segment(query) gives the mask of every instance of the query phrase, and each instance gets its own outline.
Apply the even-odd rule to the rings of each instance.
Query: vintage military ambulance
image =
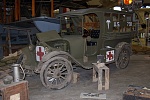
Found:
[[[130,43],[131,43],[131,39],[133,35],[136,31],[133,22],[132,13],[126,12],[116,11],[107,9],[93,8],[88,9],[83,9],[69,12],[61,14],[58,17],[60,20],[61,31],[58,34],[55,30],[47,32],[39,33],[37,35],[37,41],[31,42],[30,46],[22,49],[23,59],[22,61],[25,69],[34,71],[36,73],[40,73],[40,78],[43,85],[48,88],[55,89],[60,89],[66,86],[71,81],[73,72],[73,67],[80,66],[87,69],[93,68],[91,64],[97,62],[97,61],[107,63],[105,64],[116,63],[117,68],[123,69],[127,67],[129,62],[131,53],[132,53]]]

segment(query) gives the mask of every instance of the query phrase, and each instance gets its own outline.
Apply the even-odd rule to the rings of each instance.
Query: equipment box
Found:
[[[19,81],[21,82],[10,83],[12,84],[8,84],[4,85],[6,84],[1,84],[0,87],[0,92],[2,96],[2,100],[29,100],[28,95],[28,82],[26,81]]]
[[[123,100],[150,100],[150,89],[149,89],[145,87],[133,86],[129,86],[127,90],[124,92],[123,96]]]

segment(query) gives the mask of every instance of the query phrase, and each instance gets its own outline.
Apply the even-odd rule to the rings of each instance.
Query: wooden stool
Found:
[[[108,90],[109,88],[109,68],[103,63],[98,63],[100,64],[96,63],[93,63],[93,82],[99,81],[98,82],[98,90],[102,90],[104,87],[104,90]],[[103,70],[105,73],[104,72],[105,76],[104,74],[105,78],[104,76],[105,79],[104,86],[102,81],[103,77]]]

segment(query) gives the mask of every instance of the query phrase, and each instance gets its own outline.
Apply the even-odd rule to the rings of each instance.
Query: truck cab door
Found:
[[[100,30],[100,26],[101,28],[99,17],[95,14],[94,13],[87,15],[85,18],[85,24],[84,24],[86,28],[88,31],[89,36],[86,37],[86,54],[87,56],[91,56],[95,55],[98,49],[97,47],[98,47],[97,43],[98,45],[99,36],[101,31]]]

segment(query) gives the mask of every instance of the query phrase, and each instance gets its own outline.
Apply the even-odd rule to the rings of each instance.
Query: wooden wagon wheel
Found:
[[[40,78],[42,82],[43,85],[48,88],[53,89],[61,89],[68,85],[69,82],[70,84],[72,77],[72,75],[73,71],[72,66],[68,60],[62,57],[54,57],[50,59],[50,60],[43,64],[43,66],[40,72]]]

